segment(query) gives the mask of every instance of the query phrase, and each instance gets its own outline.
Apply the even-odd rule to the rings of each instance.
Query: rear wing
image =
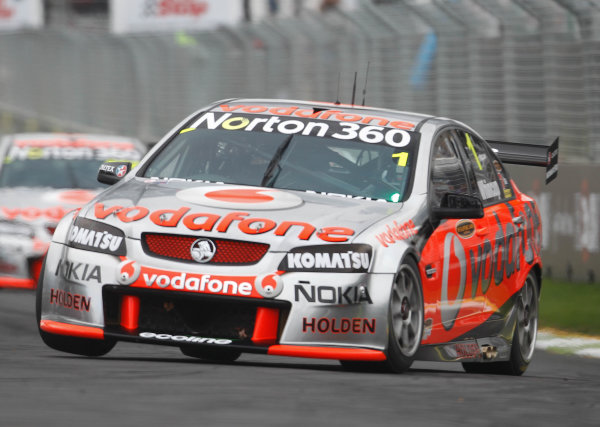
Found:
[[[546,185],[557,177],[558,173],[558,154],[559,138],[557,137],[551,145],[541,145],[494,141],[487,141],[490,146],[503,163],[546,167]]]

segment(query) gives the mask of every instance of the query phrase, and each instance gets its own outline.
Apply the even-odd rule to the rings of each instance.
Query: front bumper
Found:
[[[280,276],[284,284],[282,293],[274,298],[223,295],[168,289],[155,289],[141,279],[130,285],[118,284],[116,278],[123,259],[112,255],[93,253],[53,243],[48,253],[44,275],[42,297],[41,329],[49,333],[88,338],[168,345],[224,346],[245,352],[289,356],[371,361],[384,360],[387,341],[387,311],[392,275],[382,274],[285,273]],[[278,259],[273,259],[270,266],[259,268],[262,273],[273,271],[281,260],[281,254]],[[240,276],[246,279],[261,276],[246,270]],[[358,286],[366,288],[366,296],[357,294]],[[172,270],[183,267],[180,263],[173,263]],[[187,272],[189,277],[198,272]],[[217,277],[216,269],[210,273]],[[149,270],[142,266],[142,272]]]
[[[0,235],[0,287],[5,288],[21,288],[34,289],[37,285],[44,255],[48,247],[48,243],[32,238],[21,236]]]

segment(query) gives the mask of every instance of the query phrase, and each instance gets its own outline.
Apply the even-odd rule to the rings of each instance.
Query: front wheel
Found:
[[[400,266],[392,287],[389,305],[389,332],[387,356],[387,363],[390,369],[394,372],[400,373],[405,371],[410,367],[419,348],[422,337],[424,321],[424,305],[422,288],[417,264],[413,258],[407,257]]]
[[[511,346],[510,358],[509,361],[485,363],[463,363],[463,367],[467,373],[485,373],[521,376],[526,370],[533,356],[537,334],[538,321],[539,288],[536,276],[530,272],[518,297],[515,306],[517,318]]]

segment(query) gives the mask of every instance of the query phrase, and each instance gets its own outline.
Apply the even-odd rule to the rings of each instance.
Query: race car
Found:
[[[88,356],[106,355],[118,341],[178,346],[185,355],[215,361],[235,361],[243,352],[339,360],[347,369],[386,369],[402,373],[416,360],[461,361],[466,371],[522,375],[532,358],[536,336],[541,275],[540,216],[535,201],[518,190],[501,161],[545,166],[548,182],[557,175],[558,141],[546,147],[486,141],[467,125],[447,118],[361,106],[288,100],[226,99],[207,106],[189,116],[167,134],[133,170],[128,162],[106,163],[98,170],[98,181],[113,185],[79,210],[64,217],[54,233],[37,290],[37,319],[42,340],[53,349]]]
[[[98,168],[104,161],[113,159],[137,162],[147,150],[140,141],[130,138],[102,135],[51,133],[29,133],[4,136],[0,142],[0,235],[0,287],[32,288],[36,286],[43,258],[50,243],[52,235],[59,221],[64,215],[90,201],[105,184],[98,183],[94,176]]]

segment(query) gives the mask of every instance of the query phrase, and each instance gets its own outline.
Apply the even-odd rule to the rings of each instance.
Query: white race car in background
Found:
[[[144,144],[132,138],[106,135],[52,133],[30,133],[4,136],[0,144],[0,238],[0,287],[35,288],[43,259],[57,224],[64,215],[90,201],[105,186],[97,182],[92,175],[104,161],[113,159],[137,162],[146,151]]]

